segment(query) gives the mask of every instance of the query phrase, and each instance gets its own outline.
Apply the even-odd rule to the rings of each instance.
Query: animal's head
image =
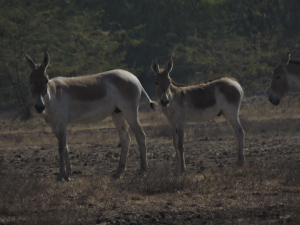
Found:
[[[267,94],[270,102],[275,105],[279,105],[281,98],[288,92],[289,88],[287,77],[287,71],[286,67],[289,63],[290,59],[290,53],[288,53],[276,67],[273,73],[273,77],[272,81],[271,86],[267,91]]]
[[[42,113],[45,109],[44,97],[47,93],[47,86],[49,78],[46,72],[46,70],[48,66],[50,60],[48,52],[45,51],[43,60],[41,64],[36,64],[24,51],[23,53],[25,57],[27,63],[31,69],[31,73],[29,77],[29,81],[31,86],[31,91],[32,95],[35,99],[35,107],[38,113]]]
[[[157,95],[160,99],[160,103],[162,106],[166,106],[169,104],[170,90],[171,79],[169,73],[171,72],[173,65],[172,57],[171,59],[170,57],[168,61],[166,64],[164,69],[159,69],[159,66],[156,58],[154,59],[153,59],[151,68],[155,74],[155,79],[156,91]]]

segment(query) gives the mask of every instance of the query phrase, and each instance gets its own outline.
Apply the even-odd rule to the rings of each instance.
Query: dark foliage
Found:
[[[0,108],[5,109],[30,104],[27,88],[29,71],[21,53],[22,49],[39,62],[45,49],[49,51],[51,59],[48,72],[50,77],[61,76],[72,76],[88,74],[116,68],[126,69],[136,74],[151,96],[155,96],[153,78],[150,68],[152,58],[156,56],[162,66],[170,55],[174,60],[173,79],[180,83],[186,83],[197,82],[221,75],[230,75],[236,77],[243,85],[247,94],[262,92],[270,84],[270,76],[274,67],[287,52],[291,52],[293,58],[299,58],[300,54],[299,34],[300,30],[300,2],[296,0],[287,1],[275,0],[268,0],[264,1],[252,0],[246,2],[235,0],[203,0],[199,1],[193,0],[184,1],[180,0],[161,1],[155,0],[133,1],[119,1],[115,0],[107,1],[72,1],[68,0],[40,1],[33,0],[15,1],[8,1],[0,0],[0,35],[1,39],[0,74]]]

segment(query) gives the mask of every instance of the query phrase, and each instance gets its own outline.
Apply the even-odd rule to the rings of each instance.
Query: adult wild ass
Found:
[[[138,111],[139,103],[142,93],[146,96],[153,110],[154,104],[149,97],[136,77],[132,74],[126,71],[119,69],[109,71],[92,75],[67,78],[65,77],[57,77],[50,80],[46,71],[50,59],[49,54],[45,52],[42,64],[36,64],[27,54],[23,52],[26,60],[32,71],[29,79],[31,86],[32,95],[35,99],[35,107],[37,112],[44,115],[45,120],[51,127],[58,140],[58,147],[60,159],[60,170],[58,180],[70,180],[71,167],[66,139],[67,129],[68,124],[74,122],[91,122],[103,120],[110,114],[117,129],[121,144],[121,152],[119,164],[117,169],[113,176],[117,179],[124,172],[126,165],[129,144],[130,138],[125,120],[127,121],[135,136],[139,147],[141,164],[140,168],[141,172],[147,171],[146,146],[145,135],[138,118]]]
[[[296,87],[300,88],[300,61],[292,60],[290,60],[290,53],[288,53],[276,67],[273,73],[273,77],[272,81],[271,86],[267,91],[268,98],[271,103],[277,106],[280,102],[282,98],[286,95],[290,88]]]
[[[176,173],[181,174],[185,172],[184,147],[184,131],[186,122],[199,122],[211,120],[217,116],[223,115],[230,126],[233,129],[237,143],[238,150],[237,153],[237,162],[240,166],[244,164],[243,142],[244,136],[244,132],[240,124],[238,115],[243,95],[243,90],[239,83],[235,79],[228,77],[220,77],[212,80],[190,85],[176,84],[171,78],[169,74],[171,72],[173,65],[172,59],[170,58],[164,69],[160,69],[156,59],[153,60],[152,65],[152,69],[155,74],[155,78],[156,92],[162,106],[162,110],[172,127],[173,141],[174,147],[176,151],[177,161],[177,166]]]

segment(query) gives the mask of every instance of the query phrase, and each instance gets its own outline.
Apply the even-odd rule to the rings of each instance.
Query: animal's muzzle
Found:
[[[35,105],[35,107],[38,113],[42,113],[45,109],[45,105]]]
[[[280,103],[280,99],[278,98],[274,98],[270,96],[268,97],[270,98],[268,98],[271,103],[276,106],[278,106]]]
[[[163,107],[167,106],[169,103],[169,99],[166,93],[164,92],[161,96],[161,101],[160,102]]]
[[[38,94],[36,97],[35,107],[38,113],[43,113],[43,112],[45,109],[45,105],[42,94]]]
[[[268,100],[274,105],[278,106],[280,103],[280,98],[275,95],[270,88],[268,89],[267,89],[266,93],[268,96]]]
[[[169,104],[169,100],[161,100],[161,105],[165,107],[166,106]]]

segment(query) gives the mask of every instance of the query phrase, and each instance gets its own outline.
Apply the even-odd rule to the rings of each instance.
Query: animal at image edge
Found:
[[[125,120],[127,121],[136,138],[139,147],[140,155],[140,171],[143,172],[147,170],[146,145],[146,138],[138,117],[138,109],[141,96],[143,93],[149,102],[152,109],[156,106],[151,100],[136,77],[129,72],[119,69],[109,71],[92,75],[73,77],[58,77],[50,79],[46,71],[50,60],[49,54],[45,51],[43,60],[41,64],[36,64],[24,51],[23,53],[28,64],[32,71],[29,78],[32,95],[35,100],[35,108],[37,112],[43,115],[45,120],[51,127],[53,132],[57,138],[60,161],[60,170],[58,180],[70,180],[71,166],[66,140],[67,128],[68,123],[87,122],[93,122],[102,120],[111,115],[119,136],[121,144],[121,153],[118,167],[113,176],[118,179],[124,171],[126,166],[130,138]]]
[[[272,81],[271,86],[267,91],[268,98],[271,103],[275,105],[279,105],[281,100],[288,92],[292,87],[300,88],[300,61],[296,60],[291,60],[290,57],[290,53],[288,53],[281,61],[276,67],[273,73],[273,77]]]
[[[244,133],[239,120],[239,111],[242,99],[243,99],[243,90],[239,83],[234,78],[226,77],[221,77],[208,81],[196,84],[188,85],[178,84],[173,81],[170,75],[173,65],[171,57],[166,64],[165,69],[160,69],[156,58],[152,60],[152,69],[155,74],[155,78],[156,92],[163,112],[171,126],[173,138],[173,142],[176,153],[177,160],[176,173],[181,174],[185,172],[184,147],[184,130],[187,122],[198,122],[211,120],[217,116],[223,115],[227,122],[234,132],[237,144],[237,165],[244,165],[244,153],[243,149]]]

